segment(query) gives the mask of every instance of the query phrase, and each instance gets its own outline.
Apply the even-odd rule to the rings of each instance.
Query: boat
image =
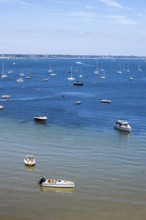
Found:
[[[81,67],[81,72],[79,76],[81,79],[83,76],[83,72]]]
[[[142,70],[139,64],[138,65],[138,71],[142,72]]]
[[[9,99],[10,97],[10,95],[2,95],[2,99]]]
[[[50,79],[48,78],[43,78],[42,81],[48,81]]]
[[[37,122],[41,122],[45,123],[47,121],[47,117],[43,115],[36,115],[35,117],[34,115],[34,120]]]
[[[74,63],[79,64],[84,64],[80,61],[77,61]]]
[[[35,159],[34,159],[33,155],[26,155],[26,158],[24,160],[24,164],[28,166],[34,166],[36,163]]]
[[[107,99],[102,99],[101,98],[100,103],[111,103],[111,100]]]
[[[122,68],[120,62],[119,65],[119,70],[116,72],[122,74]]]
[[[28,75],[27,77],[26,75],[26,79],[32,79],[34,77],[32,75]]]
[[[80,99],[79,101],[78,99],[75,103],[76,105],[80,105],[81,103]]]
[[[94,74],[99,74],[99,72],[98,63],[96,59],[96,68],[94,72]]]
[[[39,181],[38,183],[42,186],[45,187],[60,188],[74,188],[75,186],[74,182],[68,180],[56,179],[51,179],[53,178],[47,179],[43,176],[42,176]]]
[[[50,76],[57,76],[57,74],[55,73],[51,73]]]
[[[77,81],[73,83],[73,85],[78,86],[83,86],[84,85],[83,82]]]
[[[123,120],[119,120],[115,123],[114,128],[116,129],[128,132],[131,132],[131,127],[127,121]]]
[[[19,83],[23,83],[24,81],[24,79],[22,78],[18,78],[16,81]]]
[[[50,63],[50,68],[48,70],[49,73],[52,73],[53,72],[51,64]]]
[[[7,77],[7,74],[3,74],[0,76],[4,79],[8,78]]]
[[[0,110],[3,110],[4,108],[4,106],[0,105]]]
[[[72,68],[71,66],[71,71],[68,73],[70,73],[70,77],[66,78],[69,80],[75,80],[75,79],[72,75]]]
[[[103,68],[101,71],[100,69],[101,74],[100,78],[102,79],[106,79],[105,70]]]
[[[9,70],[8,72],[9,74],[13,74],[15,72],[13,70]]]
[[[7,78],[7,74],[4,73],[4,64],[3,64],[1,76],[1,78],[6,79]]]
[[[101,98],[100,103],[111,103],[111,100],[107,99],[102,99]]]

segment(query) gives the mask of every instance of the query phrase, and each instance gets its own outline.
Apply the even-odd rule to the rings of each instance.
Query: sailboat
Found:
[[[84,76],[83,75],[82,69],[81,67],[81,72],[79,76],[80,78]]]
[[[71,66],[70,77],[66,78],[69,80],[75,80],[75,78],[73,78],[72,73],[72,68]]]
[[[50,65],[50,69],[49,67],[48,71],[50,74],[50,76],[57,76],[57,74],[53,72],[51,64]]]
[[[128,63],[128,67],[126,71],[129,73],[130,72],[129,65]]]
[[[4,74],[4,64],[3,64],[1,77],[3,78],[7,78],[7,74]]]
[[[52,73],[53,69],[52,71],[52,68],[50,63],[50,68],[48,70],[49,73]]]
[[[119,64],[119,70],[116,72],[121,74],[122,72],[121,64]]]
[[[142,72],[142,70],[139,64],[138,65],[138,71],[141,72]]]
[[[98,62],[96,62],[96,68],[94,72],[94,74],[99,74]]]
[[[105,79],[106,78],[105,71],[103,68],[102,71],[100,78]]]

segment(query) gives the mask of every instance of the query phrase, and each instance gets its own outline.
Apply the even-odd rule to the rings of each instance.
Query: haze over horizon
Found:
[[[1,27],[0,42],[1,47],[0,54],[60,54],[83,55],[120,55],[131,56],[129,55],[146,56],[146,1],[142,0],[140,1],[112,0],[67,0],[44,0],[40,1],[36,0],[0,0],[0,7],[1,11],[0,16]]]

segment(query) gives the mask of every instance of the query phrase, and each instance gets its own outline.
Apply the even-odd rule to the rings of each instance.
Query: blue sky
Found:
[[[84,55],[137,55],[141,56],[146,55],[146,0],[65,0],[0,0],[0,53],[43,54],[61,54]]]

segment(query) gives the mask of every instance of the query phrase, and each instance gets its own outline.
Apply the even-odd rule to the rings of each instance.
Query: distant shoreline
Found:
[[[57,58],[63,59],[67,58],[78,59],[121,59],[119,58],[124,59],[133,59],[137,58],[142,59],[146,59],[146,56],[135,56],[133,55],[129,56],[119,55],[115,56],[109,55],[61,55],[57,54],[59,55],[50,54],[46,55],[42,54],[0,54],[0,59],[9,58],[13,59],[20,58],[40,58],[38,59],[42,58],[45,59],[54,58],[58,59]]]

